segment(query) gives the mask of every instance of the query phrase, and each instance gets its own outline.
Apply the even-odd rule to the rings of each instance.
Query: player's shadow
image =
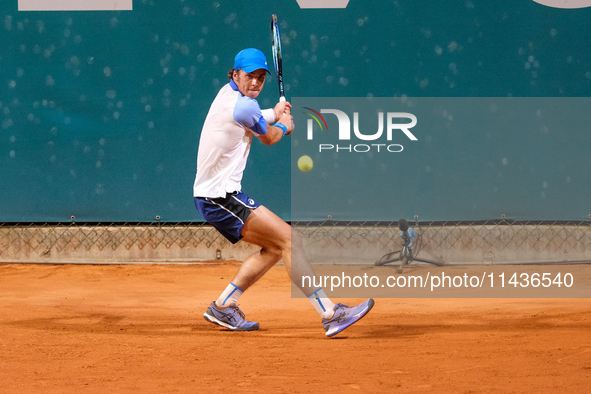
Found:
[[[556,313],[543,315],[504,317],[485,319],[479,317],[477,323],[474,316],[468,316],[465,321],[461,319],[448,323],[428,323],[384,324],[361,327],[357,327],[355,337],[368,338],[409,338],[435,334],[448,333],[480,333],[487,334],[491,332],[517,332],[529,330],[540,332],[547,330],[552,331],[559,329],[567,329],[574,326],[578,329],[586,329],[591,331],[591,322],[581,322],[576,319],[577,313]],[[429,315],[423,317],[429,320]]]
[[[140,322],[121,315],[102,314],[93,314],[39,318],[14,321],[5,323],[10,326],[34,330],[64,332],[81,333],[107,334],[130,335],[148,335],[165,336],[178,335],[184,333],[190,334],[195,325],[193,321],[189,320],[185,323],[171,322],[162,322],[163,318],[159,318],[160,322]]]
[[[322,340],[331,340],[379,338],[392,338],[396,339],[418,337],[431,334],[450,333],[468,333],[513,332],[528,330],[542,331],[547,330],[567,329],[574,326],[578,329],[585,329],[591,332],[591,321],[580,321],[580,312],[560,312],[531,315],[521,313],[515,316],[494,316],[486,318],[474,315],[458,317],[453,321],[435,322],[431,315],[404,316],[405,323],[385,323],[375,311],[359,323],[331,338],[327,338],[321,328],[313,324],[287,325],[277,324],[249,332],[233,331],[210,323],[191,315],[186,320],[181,317],[174,318],[159,316],[147,322],[144,316],[141,321],[122,315],[100,313],[81,315],[39,318],[6,322],[5,325],[26,329],[46,331],[97,334],[108,334],[142,336],[158,336],[163,337],[189,335],[209,336],[214,337],[222,335],[232,338],[241,338],[245,335],[251,338],[276,338]],[[388,315],[388,319],[395,318]]]

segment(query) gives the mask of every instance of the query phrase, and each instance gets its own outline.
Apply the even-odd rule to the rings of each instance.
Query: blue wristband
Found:
[[[281,128],[283,131],[283,136],[285,136],[285,134],[286,134],[288,130],[286,126],[283,124],[279,122],[276,122],[274,126]]]

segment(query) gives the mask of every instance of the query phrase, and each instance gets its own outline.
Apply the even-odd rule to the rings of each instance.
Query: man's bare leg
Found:
[[[301,235],[276,215],[263,206],[259,206],[249,215],[241,233],[244,241],[260,246],[261,250],[245,260],[232,283],[244,290],[252,285],[259,279],[275,264],[282,258],[288,274],[293,283],[297,285],[308,298],[321,315],[324,328],[328,337],[334,336],[359,320],[373,307],[374,301],[370,299],[359,305],[351,307],[340,304],[335,305],[324,293],[322,289],[315,289],[303,285],[302,276],[314,277],[314,272],[304,252]],[[208,320],[220,324],[211,317],[208,310],[204,316]],[[254,327],[248,329],[258,329],[258,323],[246,322]]]
[[[244,290],[254,283],[282,258],[288,274],[294,283],[307,295],[317,289],[302,286],[301,276],[313,276],[314,272],[305,255],[300,235],[288,224],[264,206],[259,206],[250,214],[242,230],[243,240],[262,247],[260,251],[252,255],[244,261],[233,282]],[[292,256],[294,261],[292,266]]]
[[[302,274],[312,277],[314,273],[304,253],[300,235],[281,219],[265,207],[261,206],[251,212],[242,230],[242,240],[260,246],[261,250],[248,257],[242,264],[238,272],[230,284],[215,303],[218,308],[223,309],[233,305],[243,293],[247,289],[258,280],[273,266],[282,258],[288,274],[296,285],[301,284],[301,279],[296,281],[296,276],[292,276],[292,248],[294,246],[293,252],[300,256],[297,260],[304,263],[295,265],[294,273],[300,279]],[[299,286],[306,296],[318,289]],[[331,301],[327,301],[329,305],[333,305]]]

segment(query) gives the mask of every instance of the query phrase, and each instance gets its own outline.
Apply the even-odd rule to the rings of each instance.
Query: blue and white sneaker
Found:
[[[332,318],[328,319],[322,319],[322,321],[327,337],[331,337],[337,334],[358,321],[370,311],[374,305],[374,299],[370,299],[356,306],[347,306],[339,303],[334,306],[334,314]]]
[[[219,309],[213,301],[209,306],[203,316],[205,320],[229,329],[235,331],[249,331],[258,330],[259,326],[259,322],[250,322],[245,319],[245,315],[236,304],[224,309]]]

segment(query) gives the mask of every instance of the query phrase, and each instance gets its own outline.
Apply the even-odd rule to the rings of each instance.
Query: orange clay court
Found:
[[[317,313],[306,299],[290,298],[290,283],[283,267],[275,267],[239,299],[248,319],[261,322],[261,330],[253,332],[230,332],[203,320],[202,313],[236,272],[237,262],[191,265],[48,265],[18,264],[0,265],[0,393],[191,393],[203,391],[258,392],[346,392],[455,393],[588,392],[591,379],[591,318],[588,299],[377,299],[374,309],[362,320],[333,339],[326,338]],[[358,299],[339,300],[353,305]]]

